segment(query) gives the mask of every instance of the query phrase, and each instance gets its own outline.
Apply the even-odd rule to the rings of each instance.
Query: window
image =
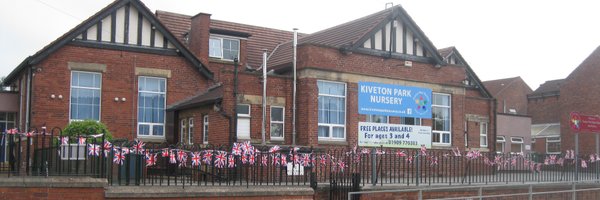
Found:
[[[218,58],[226,60],[234,60],[235,58],[239,58],[240,41],[237,39],[222,38],[216,37],[211,37],[209,40],[209,56],[214,58]]]
[[[0,112],[0,133],[2,133],[9,129],[11,129],[15,127],[15,125],[16,113]],[[0,162],[4,162],[7,161],[8,149],[8,139],[7,134],[0,134]]]
[[[523,150],[523,138],[521,137],[511,137],[511,153],[521,153]]]
[[[285,113],[283,107],[276,107],[272,106],[270,112],[270,135],[271,139],[280,140],[282,140],[284,136],[284,117]]]
[[[366,122],[379,123],[389,123],[389,117],[384,115],[366,115]]]
[[[208,139],[209,117],[208,115],[204,115],[203,120],[203,143],[206,144],[208,143]]]
[[[561,138],[559,137],[550,137],[546,138],[546,152],[549,154],[560,154],[561,152]]]
[[[193,143],[194,138],[193,134],[194,132],[194,118],[189,118],[188,121],[188,144],[193,144],[194,142]]]
[[[488,123],[486,122],[480,122],[480,146],[483,147],[488,147]]]
[[[247,104],[238,104],[237,107],[238,118],[237,123],[237,135],[238,139],[250,139],[250,116],[251,106]]]
[[[86,158],[86,145],[84,144],[71,143],[69,144],[61,144],[61,153],[60,151],[61,160],[85,160]]]
[[[164,137],[165,112],[166,96],[166,79],[162,78],[148,77],[139,76],[138,81],[138,136],[155,137]]]
[[[401,117],[401,124],[410,125],[421,125],[422,120],[421,119],[421,118],[404,117]]]
[[[451,137],[451,99],[449,94],[433,93],[432,112],[432,118],[433,122],[432,135],[432,143],[439,145],[450,145]]]
[[[504,153],[505,151],[505,146],[506,140],[504,136],[497,136],[496,139],[496,152],[499,153]]]
[[[317,81],[318,89],[318,135],[319,139],[345,139],[345,126],[346,92],[346,84],[344,83],[325,81]]]
[[[71,74],[70,108],[70,120],[93,120],[100,121],[101,89],[101,73],[88,72],[72,71]]]
[[[186,126],[186,119],[182,119],[180,122],[181,126],[180,127],[180,143],[183,144],[184,144],[184,143],[186,136],[187,127]]]

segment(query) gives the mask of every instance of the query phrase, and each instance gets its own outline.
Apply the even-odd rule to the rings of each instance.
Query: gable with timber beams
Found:
[[[20,71],[25,68],[36,64],[65,45],[69,44],[79,46],[137,52],[168,55],[182,56],[198,69],[205,78],[212,79],[213,75],[203,63],[197,58],[182,44],[177,40],[145,5],[139,0],[116,0],[62,36],[45,47],[34,55],[29,57],[7,76],[8,81],[13,80]]]
[[[355,44],[354,48],[363,51],[377,53],[381,55],[387,54],[391,57],[397,57],[412,60],[422,61],[433,60],[438,64],[445,64],[444,60],[438,53],[435,47],[401,6],[395,6],[388,9],[394,9],[385,20],[383,20]]]

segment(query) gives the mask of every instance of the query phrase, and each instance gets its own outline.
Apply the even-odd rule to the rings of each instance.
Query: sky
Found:
[[[190,15],[194,15],[201,12],[213,14],[210,18],[285,30],[291,30],[298,27],[301,33],[311,33],[365,16],[385,9],[386,3],[401,4],[408,13],[438,49],[455,46],[482,81],[520,76],[534,90],[545,81],[566,78],[596,47],[600,46],[600,28],[598,24],[600,17],[600,1],[588,0],[454,0],[306,0],[298,1],[278,0],[142,0],[152,11],[161,10]],[[111,0],[0,0],[0,77],[8,75],[16,66],[28,56],[33,54],[112,2]]]

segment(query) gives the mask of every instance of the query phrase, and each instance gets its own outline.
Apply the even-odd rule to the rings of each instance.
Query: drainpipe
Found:
[[[234,104],[234,112],[233,116],[234,120],[233,119],[234,128],[233,126],[234,133],[231,137],[233,142],[237,142],[237,135],[238,117],[238,113],[237,108],[238,102],[237,104],[238,88],[238,58],[234,58],[234,83],[233,94],[234,100],[233,98]],[[229,143],[232,144],[234,143]]]
[[[28,133],[31,123],[31,114],[30,116],[31,108],[31,102],[32,88],[31,83],[32,85],[32,79],[33,67],[30,67],[27,73],[27,87],[26,106],[26,116],[25,131],[27,131]]]
[[[266,108],[267,102],[266,104],[267,93],[266,95],[267,89],[267,61],[267,50],[265,49],[263,53],[263,66],[262,70],[263,74],[262,73],[263,79],[263,87],[262,94],[263,92],[262,101],[262,128],[261,133],[262,141],[261,145],[266,145],[265,137],[266,133]]]
[[[296,107],[297,79],[297,50],[297,42],[298,38],[297,27],[292,30],[294,31],[293,36],[293,100],[293,105],[292,112],[293,110],[292,121],[292,145],[296,145]]]
[[[489,100],[492,102],[491,106],[493,111],[493,116],[494,120],[493,122],[494,126],[493,135],[493,142],[492,149],[495,155],[495,152],[497,152],[496,147],[497,129],[497,99],[493,98]],[[491,119],[490,122],[492,122]]]

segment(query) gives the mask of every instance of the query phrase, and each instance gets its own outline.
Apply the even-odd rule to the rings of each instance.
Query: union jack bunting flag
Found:
[[[412,164],[413,158],[413,156],[409,156],[407,160],[409,164]]]
[[[115,151],[113,161],[116,164],[123,165],[123,163],[125,159],[125,155],[123,155],[120,151],[116,150]]]
[[[279,166],[280,164],[280,159],[281,155],[279,154],[275,154],[272,159],[273,161],[273,165]]]
[[[106,141],[103,143],[104,155],[106,158],[108,155],[108,154],[112,148],[112,144],[108,141]]]
[[[431,166],[435,166],[438,165],[438,158],[436,156],[432,156],[431,159]]]
[[[63,137],[61,137],[61,144],[66,145],[67,145],[69,141],[69,137],[67,136]]]
[[[302,161],[300,155],[296,154],[295,153],[292,157],[294,165],[298,165],[301,164]]]
[[[88,144],[88,155],[91,156],[99,156],[99,145],[92,144]]]
[[[186,162],[187,160],[187,153],[182,150],[180,150],[179,152],[178,150],[177,157],[178,161],[181,162]]]
[[[124,154],[125,155],[130,153],[130,152],[129,148],[125,147],[121,147],[122,154]]]
[[[235,163],[235,156],[233,155],[229,155],[228,158],[228,168],[234,168],[236,166]]]
[[[346,167],[346,164],[342,161],[340,160],[338,163],[338,165],[340,169],[341,172],[343,172],[345,167]]]
[[[199,166],[201,162],[201,157],[200,152],[193,152],[192,154],[191,161],[192,159],[192,164],[190,165],[195,166]]]
[[[169,150],[166,148],[165,147],[162,151],[162,152],[161,156],[167,158],[165,157],[169,157]]]
[[[325,155],[321,155],[319,160],[322,166],[325,166],[327,163],[327,157]]]
[[[254,165],[255,163],[255,154],[251,154],[248,159],[248,161],[250,165]]]
[[[226,153],[222,152],[218,152],[220,153],[216,154],[215,159],[215,166],[218,168],[224,168],[226,159]]]
[[[245,154],[244,153],[241,157],[242,164],[247,164],[248,160],[248,156]]]
[[[173,164],[177,163],[177,161],[175,153],[171,152],[169,154],[169,161],[172,165]]]
[[[278,145],[274,145],[276,146],[271,147],[269,151],[270,153],[274,153],[280,150],[281,149]]]
[[[381,155],[385,154],[385,151],[381,150],[382,149],[377,149],[376,152],[377,155]]]
[[[146,166],[149,167],[147,166],[152,166],[156,164],[157,159],[157,155],[156,154],[146,153]]]
[[[268,156],[266,155],[262,155],[261,162],[263,166],[267,166],[268,164],[267,165],[268,161]]]
[[[283,154],[282,153],[280,158],[281,162],[281,165],[286,165],[287,167],[287,155]]]
[[[455,157],[459,157],[462,156],[460,151],[458,147],[454,147],[456,148],[452,150]]]
[[[369,154],[370,152],[370,150],[366,148],[362,148],[364,149],[361,149],[361,154]]]
[[[240,143],[233,143],[232,152],[233,155],[240,156],[242,152],[241,150]]]
[[[25,133],[26,137],[31,137],[35,134],[34,133],[32,130],[31,132],[27,132]]]
[[[310,159],[311,155],[309,154],[303,154],[302,161],[303,166],[305,167],[310,166]]]
[[[251,149],[252,149],[252,145],[251,145],[250,141],[247,141],[242,144],[242,148],[243,154],[249,154]]]
[[[405,157],[406,155],[406,153],[404,151],[398,150],[396,153],[397,156],[400,157]]]
[[[142,154],[144,152],[144,148],[145,144],[143,141],[139,141],[139,139],[136,144],[133,147],[134,152],[140,154]]]
[[[420,151],[420,155],[422,156],[426,156],[427,155],[426,151],[427,152],[426,146],[425,145],[421,145]]]
[[[82,137],[79,137],[78,140],[78,144],[80,145],[84,145],[86,142],[86,138]]]
[[[18,133],[18,129],[14,128],[13,129],[9,129],[5,131],[7,132],[5,133],[13,135]]]
[[[213,164],[211,163],[212,161],[212,157],[213,155],[211,151],[206,151],[203,156],[203,162],[208,165],[209,165]]]

